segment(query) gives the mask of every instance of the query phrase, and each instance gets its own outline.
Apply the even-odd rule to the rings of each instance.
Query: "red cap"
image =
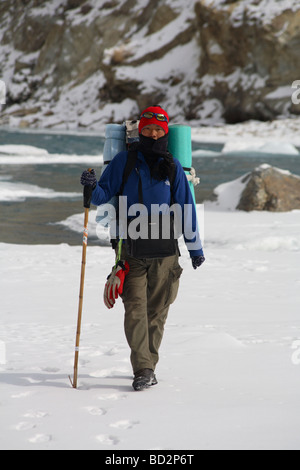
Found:
[[[169,117],[166,111],[161,108],[160,106],[153,106],[146,108],[141,114],[141,116],[139,126],[139,133],[141,133],[143,128],[147,126],[148,125],[154,124],[159,126],[162,127],[166,134],[168,134],[168,127]],[[158,120],[156,116],[153,116],[153,117],[149,119],[149,118],[142,117],[145,112],[152,112],[158,114],[162,114],[166,117],[167,121],[162,121]]]

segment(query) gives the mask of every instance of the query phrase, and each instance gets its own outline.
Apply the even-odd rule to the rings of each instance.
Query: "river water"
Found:
[[[50,244],[67,243],[71,245],[78,245],[82,243],[82,235],[56,223],[82,211],[82,187],[79,182],[82,171],[92,165],[100,177],[104,138],[93,134],[82,134],[58,133],[42,131],[35,132],[0,129],[0,242],[22,244]],[[196,201],[200,203],[211,198],[213,190],[219,184],[233,180],[250,171],[264,162],[300,175],[300,155],[290,155],[248,152],[227,155],[222,153],[223,144],[193,142],[193,165],[202,183],[196,187]],[[91,244],[98,242],[92,239]]]

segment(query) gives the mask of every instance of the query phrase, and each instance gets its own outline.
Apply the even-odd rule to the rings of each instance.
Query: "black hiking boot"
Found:
[[[146,389],[158,383],[155,375],[152,369],[143,369],[135,373],[134,383],[133,381],[133,387],[135,391],[141,391]]]

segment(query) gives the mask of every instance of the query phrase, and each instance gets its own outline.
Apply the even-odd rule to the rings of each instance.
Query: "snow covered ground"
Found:
[[[299,315],[300,285],[300,211],[285,213],[251,213],[219,211],[209,205],[205,211],[205,250],[207,262],[198,270],[194,272],[183,245],[181,263],[184,269],[178,301],[171,307],[157,373],[159,384],[146,392],[136,393],[131,388],[132,379],[128,348],[123,331],[123,310],[121,300],[111,312],[105,308],[102,299],[104,283],[113,263],[113,253],[109,247],[88,247],[78,390],[71,389],[68,377],[73,371],[73,362],[82,248],[65,245],[35,246],[0,244],[1,305],[0,338],[0,449],[100,449],[104,450],[149,449],[181,450],[186,449],[300,449],[300,321]]]

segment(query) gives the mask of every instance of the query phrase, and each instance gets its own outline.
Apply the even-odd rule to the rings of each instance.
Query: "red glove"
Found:
[[[111,309],[114,305],[117,298],[123,293],[123,289],[125,278],[129,271],[129,265],[126,260],[124,264],[122,261],[119,261],[112,271],[107,280],[104,291],[104,302],[107,308]]]

